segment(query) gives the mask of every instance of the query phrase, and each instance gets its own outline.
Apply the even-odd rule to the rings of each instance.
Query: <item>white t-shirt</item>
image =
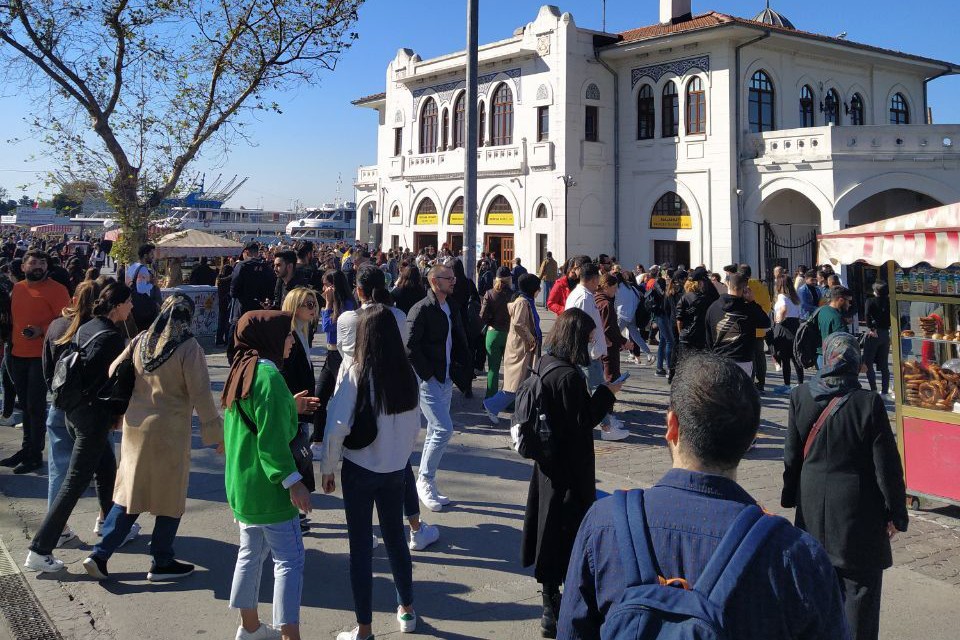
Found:
[[[452,320],[450,308],[448,302],[444,301],[440,306],[446,315],[448,320],[448,332],[446,338],[446,352],[447,374],[447,378],[449,381],[449,370],[451,361],[452,343]]]
[[[801,308],[799,304],[793,302],[789,297],[784,294],[778,294],[773,308],[774,314],[774,319],[779,318],[781,311],[781,309],[786,308],[786,314],[784,318],[801,318]]]
[[[596,328],[590,347],[590,358],[596,360],[607,354],[606,339],[604,333],[603,323],[596,305],[594,294],[587,290],[581,285],[577,285],[574,290],[570,292],[566,300],[565,309],[578,308],[587,313],[594,321]]]

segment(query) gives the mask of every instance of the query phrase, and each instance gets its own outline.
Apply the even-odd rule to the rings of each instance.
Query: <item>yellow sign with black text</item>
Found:
[[[651,216],[650,229],[673,229],[677,230],[692,229],[692,219],[690,215],[670,215],[655,214]]]
[[[425,213],[417,213],[415,220],[415,225],[437,225],[439,220],[438,214],[434,212],[430,213],[423,212]]]
[[[449,225],[454,226],[462,226],[464,223],[464,213],[460,212],[461,213],[451,213],[449,216]]]
[[[513,212],[497,212],[495,213],[489,213],[487,217],[487,225],[492,226],[514,226],[514,216]]]

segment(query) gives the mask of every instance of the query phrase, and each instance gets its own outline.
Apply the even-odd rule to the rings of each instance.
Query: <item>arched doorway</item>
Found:
[[[848,217],[848,227],[875,222],[898,216],[941,206],[943,203],[928,195],[911,189],[894,188],[870,196],[850,209]]]
[[[770,281],[775,266],[781,266],[791,274],[800,266],[811,267],[816,263],[817,244],[816,237],[821,227],[821,213],[815,204],[805,195],[793,189],[784,189],[774,193],[761,203],[758,213],[760,232],[758,243],[763,246],[757,248],[762,257],[762,272],[759,276]]]

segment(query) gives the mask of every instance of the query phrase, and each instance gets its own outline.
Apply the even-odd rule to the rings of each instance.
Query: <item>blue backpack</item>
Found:
[[[735,519],[694,586],[690,588],[683,579],[664,579],[658,573],[644,513],[643,490],[616,491],[615,525],[627,585],[622,597],[610,610],[601,631],[602,640],[729,640],[735,637],[733,631],[725,629],[724,616],[726,603],[736,588],[755,554],[776,529],[786,523],[782,518],[764,515],[757,505],[748,506]]]

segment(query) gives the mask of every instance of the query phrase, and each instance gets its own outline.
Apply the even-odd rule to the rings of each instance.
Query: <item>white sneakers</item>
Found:
[[[56,548],[61,548],[65,544],[77,538],[77,534],[67,525],[61,534],[56,545]]]
[[[41,555],[30,550],[24,563],[24,568],[28,571],[34,572],[51,573],[59,572],[64,569],[64,563],[56,558],[52,555]]]
[[[136,538],[137,538],[141,530],[141,525],[138,523],[133,523],[131,528],[127,535],[124,539],[119,546],[122,547],[124,546]]]
[[[98,515],[95,521],[95,525],[93,531],[98,536],[102,536],[102,529],[104,522],[102,518]]]
[[[607,429],[601,428],[601,440],[606,441],[618,441],[626,439],[631,433],[624,427],[623,422],[611,414],[608,419]]]
[[[372,634],[364,638],[360,638],[358,634],[358,627],[356,627],[350,631],[346,632],[342,632],[337,635],[337,640],[374,640],[374,635]]]
[[[8,417],[0,417],[0,426],[13,427],[18,424],[22,422],[22,412],[16,410]]]
[[[494,426],[498,426],[500,422],[500,419],[498,415],[489,409],[486,403],[485,399],[482,404],[486,415],[488,419]]]
[[[418,496],[422,503],[431,511],[438,512],[442,510],[443,506],[450,504],[450,499],[438,492],[435,481],[420,476],[417,481],[416,485]]]
[[[401,633],[411,633],[415,631],[417,622],[417,617],[415,612],[405,613],[402,608],[398,606],[397,611],[397,620],[398,620]]]
[[[425,522],[421,521],[419,531],[414,531],[411,527],[410,534],[410,539],[408,544],[409,550],[423,550],[439,540],[440,534],[438,527],[430,525]]]
[[[280,640],[282,636],[280,631],[269,625],[261,623],[260,627],[254,632],[248,632],[241,625],[238,629],[236,636],[236,640]]]

